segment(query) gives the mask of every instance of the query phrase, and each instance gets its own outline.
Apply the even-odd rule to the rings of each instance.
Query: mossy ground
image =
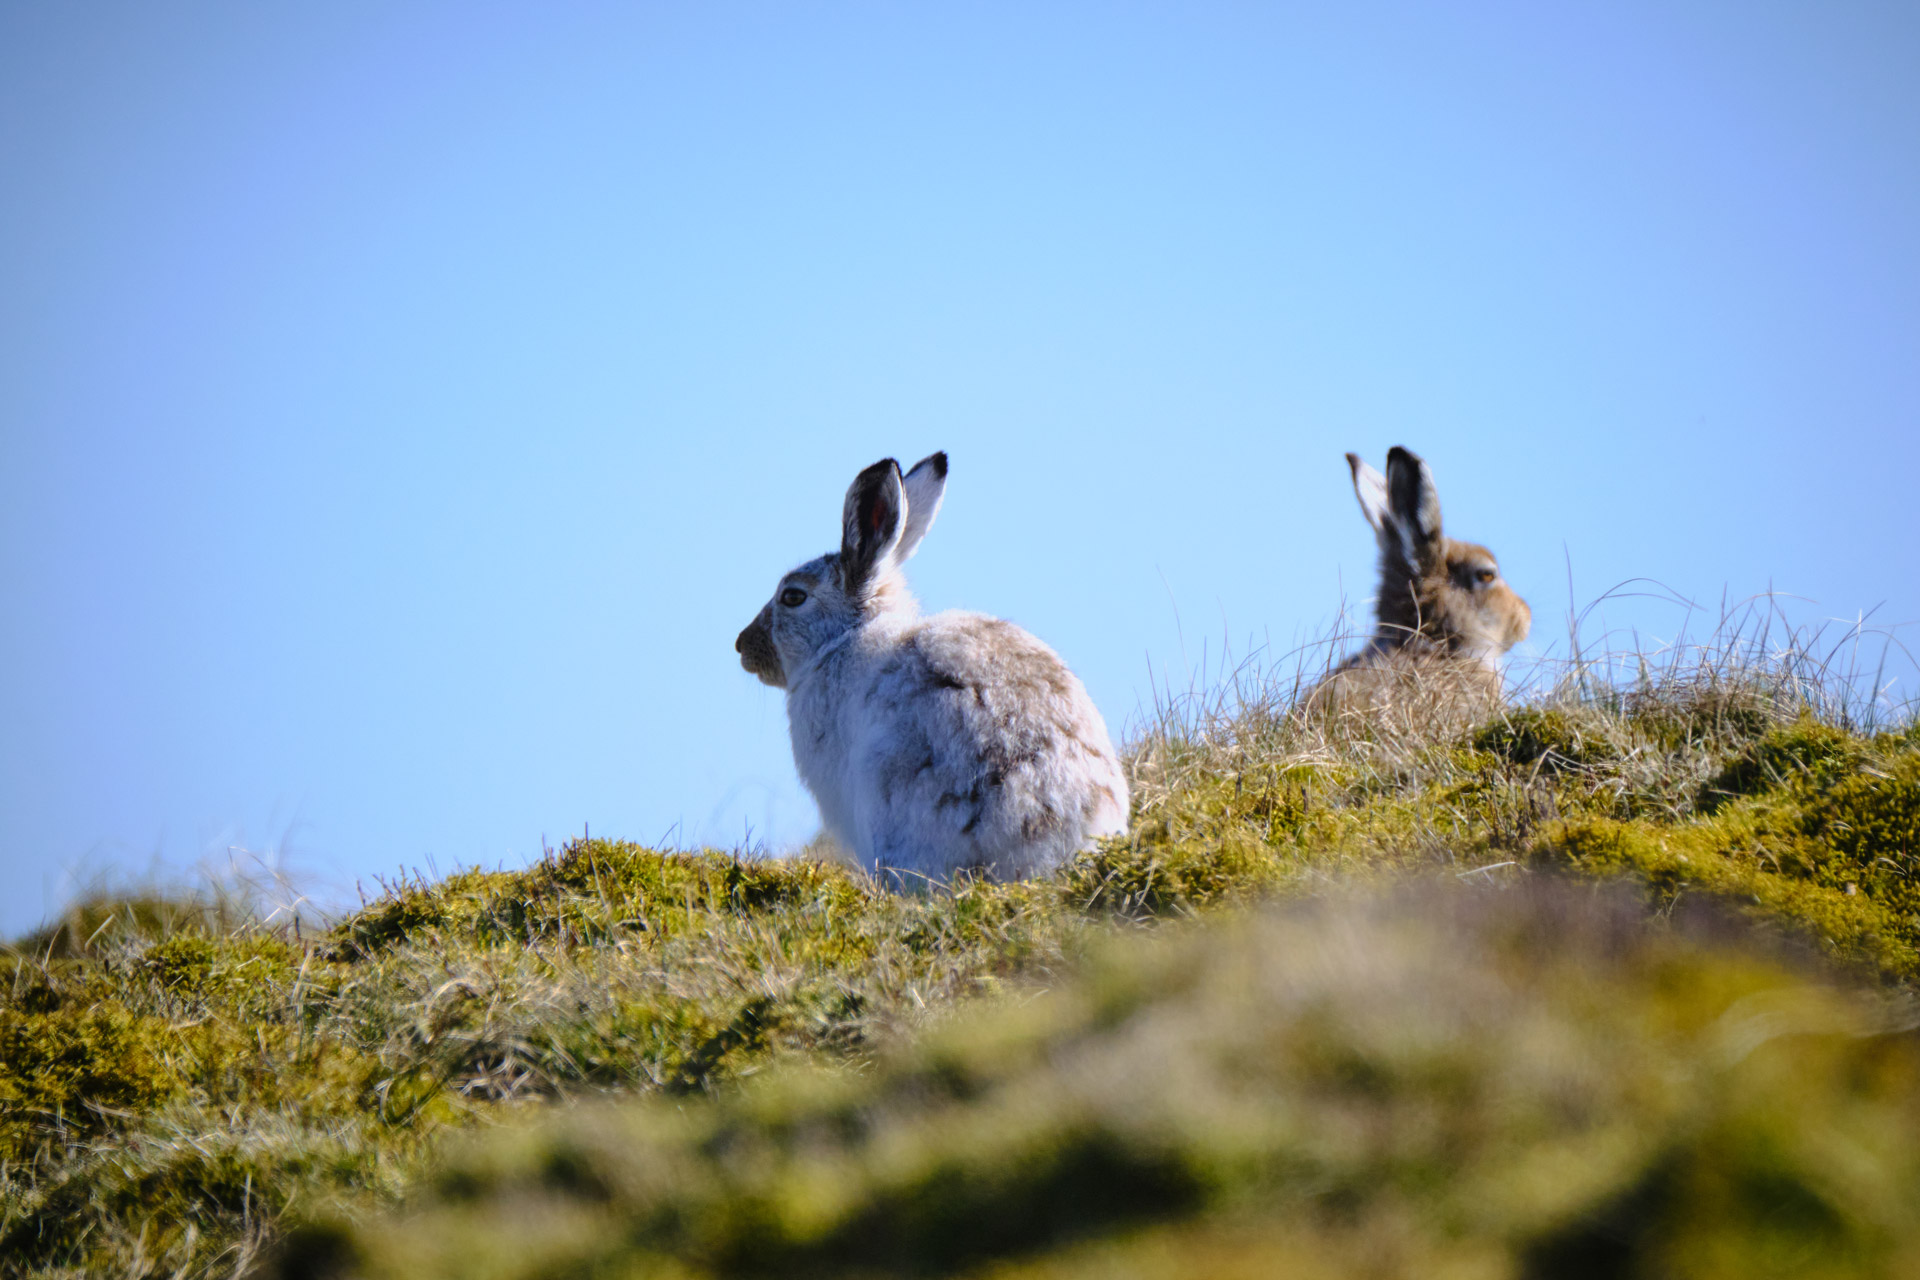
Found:
[[[1846,1014],[1734,1071],[1684,1066],[1740,1001],[1779,989],[1790,1008],[1855,1009],[1920,979],[1920,728],[1866,735],[1763,684],[1544,699],[1442,739],[1356,731],[1254,699],[1213,715],[1170,716],[1133,748],[1134,829],[1046,881],[897,896],[832,863],[755,861],[582,839],[523,872],[473,872],[399,885],[317,935],[162,899],[94,902],[0,957],[0,1273],[233,1275],[296,1223],[345,1222],[438,1186],[422,1221],[454,1223],[466,1195],[497,1222],[624,1222],[622,1244],[573,1273],[717,1274],[1011,1268],[1009,1275],[1173,1274],[1195,1250],[1249,1275],[1282,1254],[1336,1275],[1365,1269],[1379,1238],[1378,1274],[1513,1274],[1651,1195],[1729,1206],[1705,1231],[1646,1235],[1644,1260],[1708,1254],[1760,1266],[1742,1238],[1773,1239],[1747,1184],[1770,1186],[1812,1226],[1782,1230],[1779,1257],[1824,1240],[1860,1275],[1915,1257],[1915,1170],[1870,1140],[1878,1124],[1913,1124],[1912,1040]],[[1567,877],[1630,881],[1664,942],[1569,950],[1541,929],[1500,934],[1493,906],[1442,911],[1482,922],[1433,935],[1403,889],[1447,882],[1492,905]],[[1313,999],[1235,1013],[1206,974],[1260,968],[1295,928],[1365,932],[1399,970],[1326,982]],[[660,1198],[643,1175],[602,1155],[553,1157],[575,1138],[507,1136],[435,1183],[433,1171],[466,1131],[556,1115],[564,1133],[637,1133],[685,1192]],[[1423,1017],[1392,990],[1452,1000],[1437,965],[1504,1015],[1459,1013],[1385,1085],[1369,1020]],[[1135,1093],[1265,1051],[1206,1018],[1264,1024],[1280,1064],[1177,1106]],[[1657,1066],[1608,1082],[1525,1064],[1606,1049],[1613,1034]],[[1178,1006],[1193,1017],[1192,1054],[1093,1043]],[[1401,905],[1348,917],[1245,915],[1252,904],[1372,893]],[[373,1271],[429,1275],[437,1243],[408,1254],[378,1228],[350,1241]],[[1746,923],[1705,936],[1671,924],[1708,899]],[[794,1132],[837,1174],[790,1179]],[[631,1117],[605,1109],[608,1095],[679,1097]],[[977,1038],[981,1088],[947,1060]],[[1018,1220],[981,1235],[952,1204]],[[737,1145],[747,1173],[697,1170]],[[1808,1120],[1773,1123],[1768,1109],[1791,1095]],[[1076,1210],[1094,1184],[1114,1188],[1108,1210]],[[1060,1068],[1061,1046],[1085,1044],[1086,1070]],[[1442,1043],[1485,1024],[1488,1046]],[[1755,935],[1812,957],[1782,962]],[[931,1078],[956,1095],[926,1104]]]
[[[1099,948],[1074,978],[1030,1003],[987,1005],[857,1073],[786,1069],[700,1105],[594,1106],[460,1148],[407,1210],[369,1224],[316,1221],[284,1245],[281,1273],[391,1277],[952,1275],[1058,1277],[1241,1275],[1547,1276],[1640,1274],[1739,1277],[1907,1274],[1920,1260],[1920,1152],[1906,1139],[1920,1119],[1920,1054],[1909,1005],[1831,981],[1714,920],[1684,912],[1653,929],[1635,895],[1541,879],[1500,891],[1417,880],[1397,894],[1231,913]]]

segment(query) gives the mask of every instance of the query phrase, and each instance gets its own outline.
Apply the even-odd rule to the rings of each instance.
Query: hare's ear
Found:
[[[1364,517],[1377,535],[1388,536],[1389,530],[1387,522],[1390,518],[1386,478],[1355,454],[1350,452],[1345,455],[1351,469],[1354,488]]]
[[[843,537],[840,556],[843,585],[849,594],[860,595],[893,553],[900,542],[906,499],[897,461],[888,457],[861,471],[847,491],[843,513]]]
[[[942,502],[948,467],[945,452],[936,452],[916,464],[904,477],[902,484],[906,500],[906,518],[898,545],[893,553],[894,563],[902,563],[912,556],[933,522]]]
[[[1395,446],[1388,452],[1387,487],[1390,510],[1416,561],[1425,559],[1439,543],[1442,535],[1441,508],[1430,470],[1421,458],[1403,447]]]

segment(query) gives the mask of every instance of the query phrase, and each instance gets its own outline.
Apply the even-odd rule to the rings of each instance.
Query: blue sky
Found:
[[[1920,468],[1920,10],[1902,3],[1521,5],[10,5],[0,13],[0,933],[31,927],[87,874],[187,868],[238,846],[283,861],[324,889],[402,867],[522,862],[579,830],[650,841],[793,844],[816,826],[792,769],[780,696],[739,671],[731,642],[787,566],[832,547],[845,483],[877,456],[951,452],[948,500],[910,574],[924,603],[1010,616],[1053,644],[1081,673],[1117,731],[1137,720],[1153,673],[1183,683],[1208,644],[1292,646],[1371,590],[1371,549],[1340,455],[1407,443],[1433,464],[1453,533],[1489,543],[1536,612],[1535,654],[1563,648],[1568,601],[1644,576],[1707,604],[1777,588],[1804,617],[1920,618],[1912,478]],[[1671,637],[1679,609],[1621,599],[1603,621]]]

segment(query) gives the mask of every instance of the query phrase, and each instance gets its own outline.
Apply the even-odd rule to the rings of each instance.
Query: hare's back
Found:
[[[924,868],[935,875],[971,867],[1002,877],[1035,874],[1069,856],[1087,837],[1125,827],[1125,783],[1103,722],[1078,681],[1047,645],[1010,623],[978,614],[946,613],[925,619],[909,634],[873,689],[896,729],[877,748],[883,803],[902,827],[919,830],[919,849],[941,848],[944,866]]]
[[[1372,647],[1353,655],[1316,685],[1307,698],[1308,709],[1353,726],[1443,735],[1458,732],[1492,715],[1500,704],[1502,688],[1499,673],[1477,662],[1412,645],[1390,651]]]
[[[936,686],[966,692],[976,704],[990,705],[1003,714],[1063,714],[1085,698],[1084,689],[1052,649],[1016,625],[991,616],[955,611],[924,618],[912,636],[912,648]]]

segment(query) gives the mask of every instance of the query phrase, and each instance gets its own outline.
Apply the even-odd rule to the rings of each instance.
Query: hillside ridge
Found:
[[[45,1277],[99,1273],[229,1275],[259,1265],[287,1230],[409,1204],[468,1131],[525,1124],[629,1094],[679,1099],[688,1116],[732,1114],[755,1077],[881,1080],[950,1022],[996,1027],[1042,993],[1096,990],[1124,948],[1179,936],[1256,938],[1287,902],[1396,900],[1397,914],[1357,909],[1391,954],[1425,926],[1406,898],[1533,902],[1552,883],[1623,883],[1643,932],[1673,931],[1700,903],[1731,924],[1684,936],[1682,969],[1775,974],[1768,982],[1883,997],[1920,979],[1920,724],[1868,733],[1778,685],[1716,677],[1604,697],[1556,695],[1511,708],[1456,734],[1393,733],[1313,719],[1285,698],[1163,719],[1128,752],[1137,805],[1132,828],[1046,880],[897,895],[832,862],[761,860],[581,838],[523,871],[473,871],[397,884],[323,931],[307,932],[182,898],[93,900],[6,951],[0,1036],[0,1274]],[[1148,1219],[1080,1220],[1068,1212],[1057,1234],[1020,1235],[998,1253],[944,1255],[924,1240],[902,1242],[929,1275],[1091,1247]],[[1839,1228],[1862,1267],[1912,1248],[1920,1184],[1896,1161],[1879,1211]],[[1210,1191],[1152,1230],[1207,1234],[1226,1202]],[[748,1274],[771,1261],[693,1250],[680,1274]],[[1648,999],[1640,969],[1594,962],[1595,981],[1636,1002]],[[1281,1214],[1344,1258],[1311,1193]],[[1805,1077],[1844,1112],[1858,1062]],[[1894,1055],[1909,1052],[1899,1028],[1828,1037]],[[1555,1025],[1575,1028],[1558,992],[1515,997]],[[1870,1088],[1873,1107],[1906,1114],[1913,1083]],[[378,1269],[389,1235],[345,1239]],[[1435,945],[1407,943],[1408,964],[1435,964]],[[1393,1214],[1453,1214],[1416,1196]],[[1278,1245],[1250,1218],[1233,1238]],[[807,1266],[879,1265],[826,1252]],[[1488,1258],[1531,1249],[1503,1236]]]

